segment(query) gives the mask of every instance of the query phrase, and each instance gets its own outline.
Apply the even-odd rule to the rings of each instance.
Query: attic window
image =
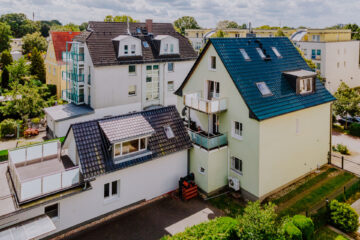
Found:
[[[282,56],[279,52],[276,47],[272,47],[272,49],[275,55],[279,58],[283,57]]]
[[[147,48],[149,47],[148,42],[144,41],[143,40],[143,45],[146,49]]]
[[[138,27],[137,26],[136,31],[139,35],[141,33],[141,29]]]
[[[133,44],[131,46],[131,54],[135,54],[136,50],[136,46],[137,45]]]
[[[258,53],[262,59],[265,59],[266,57],[262,50],[263,49],[257,48],[256,49]]]
[[[168,125],[166,126],[164,126],[164,130],[166,135],[168,139],[174,138],[174,134],[171,127]]]
[[[124,45],[124,54],[128,54],[128,45]]]
[[[240,49],[240,51],[243,57],[247,62],[248,60],[249,62],[250,58],[246,51],[244,50],[246,49]]]
[[[313,92],[313,78],[302,78],[304,79],[299,79],[299,90],[300,94],[304,94]]]
[[[272,93],[265,82],[257,82],[256,84],[259,90],[263,96],[269,96],[273,95]]]

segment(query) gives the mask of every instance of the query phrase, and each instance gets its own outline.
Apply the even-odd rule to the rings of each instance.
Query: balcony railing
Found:
[[[197,94],[188,94],[184,95],[184,102],[185,106],[189,107],[196,110],[209,114],[212,114],[227,110],[227,99],[223,98],[217,99],[208,100],[203,98],[198,97]]]
[[[227,134],[221,133],[223,134],[213,134],[209,135],[205,132],[201,131],[202,132],[196,132],[192,130],[188,129],[188,133],[193,143],[207,150],[209,150],[221,147],[227,145]]]
[[[83,73],[79,73],[79,74],[68,72],[67,75],[69,81],[81,82],[85,82],[84,81],[85,78]]]

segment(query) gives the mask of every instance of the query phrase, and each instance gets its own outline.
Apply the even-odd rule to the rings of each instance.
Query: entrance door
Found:
[[[214,98],[219,98],[219,93],[220,89],[219,82],[217,82],[209,80],[208,83],[208,92],[207,97],[208,95],[208,100],[210,100]]]
[[[155,105],[159,105],[160,103],[160,80],[159,69],[159,65],[147,65],[146,68],[146,74],[145,95],[145,106]]]

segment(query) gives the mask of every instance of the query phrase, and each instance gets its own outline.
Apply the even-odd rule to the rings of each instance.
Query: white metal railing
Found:
[[[30,179],[26,180],[22,182],[21,181],[17,183],[18,187],[17,192],[19,201],[23,201],[63,189],[65,189],[77,184],[80,182],[80,177],[79,166],[75,166],[64,170],[63,171],[51,173]]]
[[[227,99],[225,98],[221,98],[217,99],[217,98],[210,100],[205,99],[200,97],[195,93],[191,93],[193,94],[188,94],[184,95],[184,102],[185,106],[189,107],[202,112],[206,113],[211,114],[219,112],[224,111],[227,109]]]

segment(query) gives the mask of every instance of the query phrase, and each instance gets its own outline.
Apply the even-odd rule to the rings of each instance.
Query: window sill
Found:
[[[128,97],[134,97],[138,95],[136,94],[131,94],[133,95],[128,95]]]
[[[232,134],[232,138],[236,139],[237,140],[242,141],[243,140],[243,136],[239,136]]]
[[[116,196],[112,196],[110,197],[104,198],[104,205],[110,204],[118,200],[119,198],[119,197],[117,194]]]
[[[243,173],[235,169],[232,169],[231,167],[231,171],[240,176],[243,176]]]
[[[136,76],[138,74],[134,73],[132,75],[132,73],[127,74],[130,76]]]
[[[217,72],[216,71],[216,69],[210,68],[209,67],[209,71]]]

